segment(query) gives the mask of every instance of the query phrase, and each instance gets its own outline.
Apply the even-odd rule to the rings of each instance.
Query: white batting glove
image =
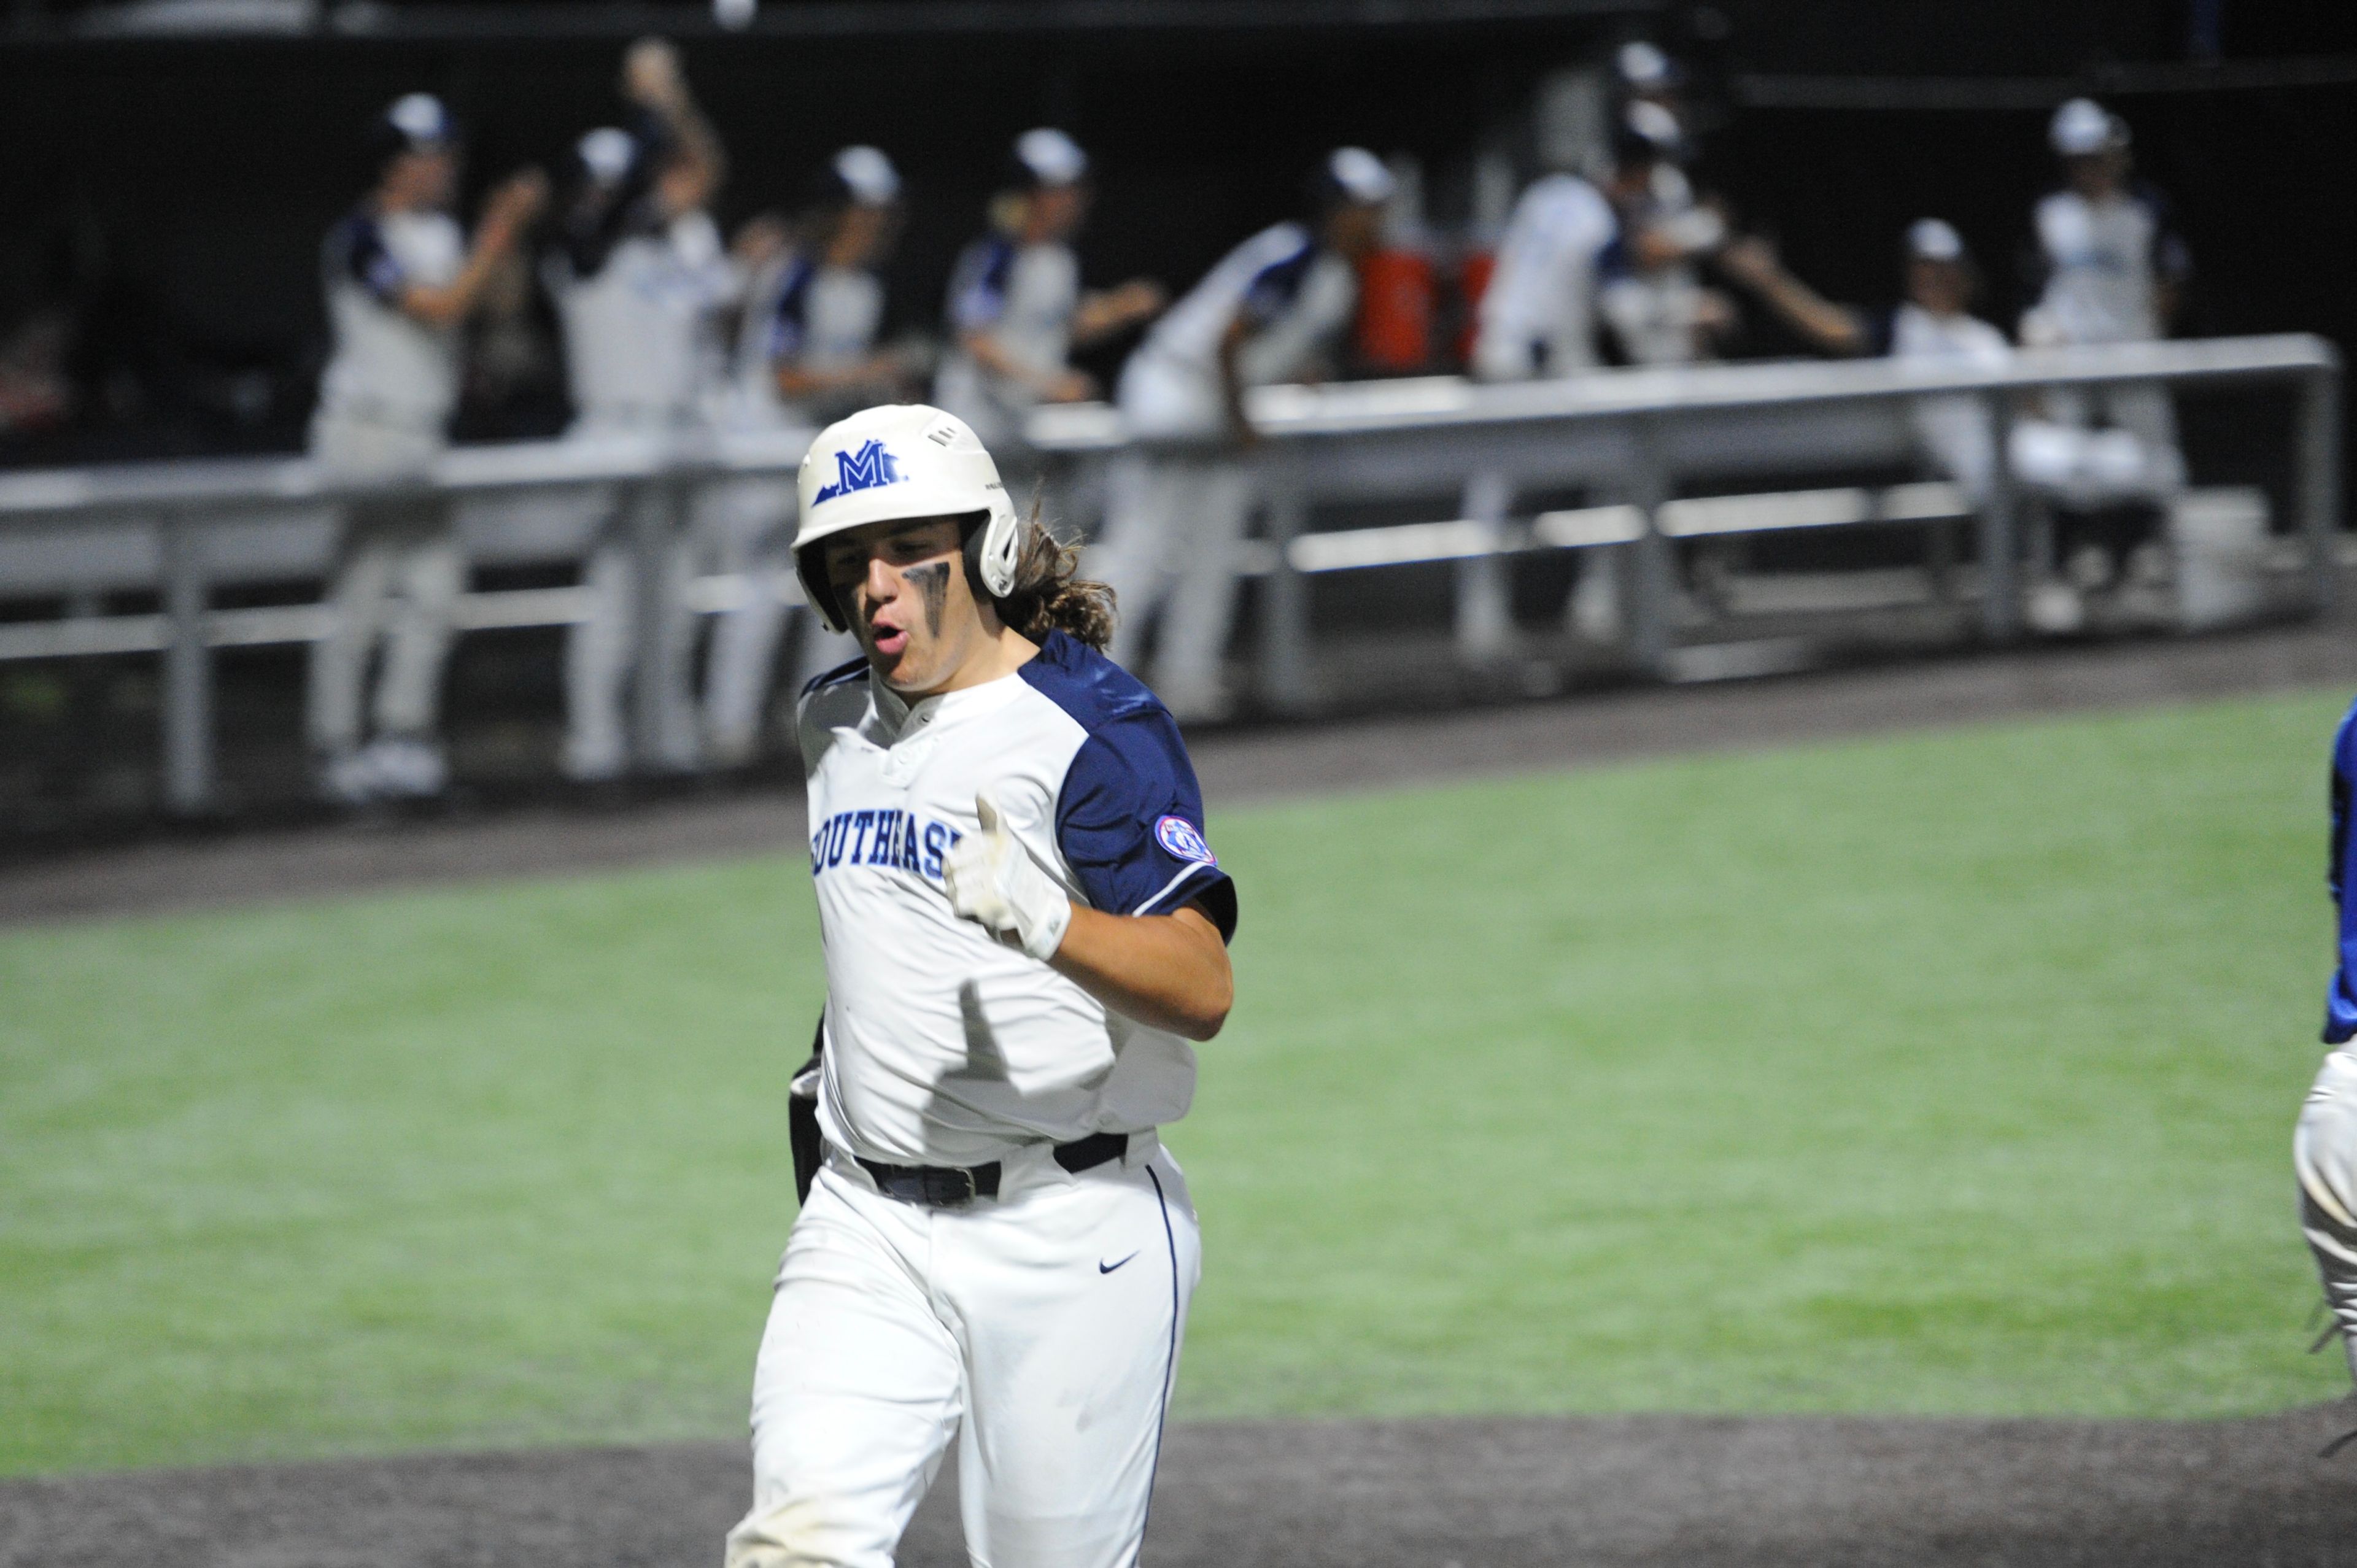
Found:
[[[1001,812],[987,792],[976,798],[981,831],[960,839],[944,858],[944,886],[954,912],[1002,936],[1013,938],[1030,955],[1045,962],[1058,950],[1071,919],[1073,907],[1066,892],[1035,863],[1021,843],[1002,824]]]

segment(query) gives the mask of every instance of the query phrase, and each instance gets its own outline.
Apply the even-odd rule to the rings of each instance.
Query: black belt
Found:
[[[890,1165],[853,1156],[886,1197],[930,1207],[960,1207],[978,1197],[996,1197],[1000,1190],[1003,1163],[996,1161],[973,1167],[910,1166]],[[1129,1148],[1130,1133],[1103,1133],[1053,1147],[1055,1163],[1075,1176],[1124,1156]]]

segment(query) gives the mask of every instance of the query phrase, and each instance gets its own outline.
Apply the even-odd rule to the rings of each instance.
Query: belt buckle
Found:
[[[977,1192],[973,1172],[962,1167],[935,1167],[925,1171],[920,1182],[925,1200],[931,1207],[949,1208],[963,1208],[974,1201]]]

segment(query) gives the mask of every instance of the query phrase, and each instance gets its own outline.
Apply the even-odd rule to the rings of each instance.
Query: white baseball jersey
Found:
[[[1512,380],[1571,374],[1593,367],[1596,273],[1600,255],[1617,236],[1620,226],[1609,204],[1592,184],[1571,174],[1555,174],[1533,183],[1517,203],[1499,251],[1495,270],[1481,300],[1473,368],[1487,380]]]
[[[765,399],[780,418],[820,424],[829,409],[790,405],[776,391],[775,371],[782,364],[819,371],[840,370],[856,364],[871,354],[882,319],[885,301],[882,281],[870,270],[833,267],[795,250],[763,273],[750,291],[734,356],[732,378],[745,402],[759,408]]]
[[[1598,293],[1598,312],[1612,328],[1628,360],[1640,366],[1688,365],[1704,358],[1704,346],[1698,328],[1707,293],[1691,268],[1680,263],[1647,272],[1619,271]]]
[[[1014,675],[908,705],[858,660],[814,682],[801,702],[800,732],[809,782],[812,863],[829,982],[819,1115],[826,1137],[856,1155],[893,1164],[974,1166],[1042,1141],[1066,1143],[1100,1132],[1144,1132],[1183,1117],[1192,1101],[1196,1058],[1185,1040],[1121,1016],[1049,967],[952,912],[942,883],[943,854],[977,823],[976,795],[991,791],[1011,833],[1079,903],[1122,916],[1163,914],[1196,902],[1229,934],[1235,920],[1234,889],[1205,843],[1200,791],[1174,721],[1147,689],[1109,660],[1059,632]]]
[[[950,285],[946,315],[953,340],[970,333],[987,333],[1000,351],[1026,369],[1044,377],[1068,369],[1073,319],[1081,299],[1079,263],[1070,246],[1056,242],[1019,245],[1005,235],[994,234],[971,243],[959,258]],[[960,348],[946,357],[937,381],[936,403],[967,420],[987,442],[993,430],[1019,435],[1019,420],[1038,400],[1029,385],[992,373]]]
[[[549,282],[564,325],[570,386],[577,417],[587,425],[661,428],[694,421],[716,372],[714,315],[736,296],[742,282],[709,215],[696,210],[660,226],[641,226],[626,232],[601,256],[561,258],[550,269]]]
[[[1936,465],[1959,484],[1975,505],[1985,499],[1996,461],[1989,411],[1977,397],[1965,394],[1921,399],[1909,413],[1922,448]],[[1882,335],[1889,357],[1907,362],[1969,368],[2001,368],[2012,351],[1998,328],[1962,311],[1937,316],[1910,302],[1900,306],[1889,317]]]
[[[1287,221],[1263,231],[1232,251],[1188,295],[1162,317],[1124,370],[1118,402],[1135,432],[1150,435],[1206,434],[1217,429],[1222,414],[1218,361],[1219,345],[1232,322],[1243,317],[1254,329],[1239,354],[1238,371],[1246,384],[1266,384],[1297,378],[1311,368],[1350,325],[1358,295],[1355,276],[1348,263],[1324,251],[1306,227]]]
[[[2188,269],[2182,245],[2169,230],[2158,197],[2136,192],[2093,203],[2072,190],[2047,195],[2035,209],[2035,228],[2048,279],[2039,307],[2064,343],[2094,343],[2147,340],[2160,334],[2156,286],[2162,278],[2176,279]]]
[[[459,382],[459,335],[456,327],[436,327],[402,309],[402,294],[411,286],[442,287],[455,280],[465,265],[465,242],[457,221],[442,212],[375,213],[364,209],[347,217],[331,231],[323,251],[323,275],[334,349],[319,389],[321,414],[439,433],[457,403]]]

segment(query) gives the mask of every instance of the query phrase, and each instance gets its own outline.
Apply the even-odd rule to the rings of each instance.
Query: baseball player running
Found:
[[[2299,1115],[2293,1143],[2302,1226],[2319,1268],[2327,1304],[2344,1343],[2353,1378],[2357,1378],[2357,1050],[2351,1043],[2357,1038],[2357,842],[2352,838],[2352,791],[2357,791],[2357,704],[2352,704],[2334,736],[2330,779],[2330,834],[2326,880],[2338,914],[2338,964],[2328,990],[2322,1039],[2330,1048]]]
[[[1251,502],[1250,472],[1232,451],[1257,439],[1243,405],[1244,387],[1313,375],[1351,321],[1357,295],[1355,263],[1373,247],[1394,180],[1381,160],[1362,148],[1346,147],[1329,155],[1311,179],[1310,221],[1276,223],[1237,246],[1159,320],[1123,370],[1116,400],[1133,439],[1196,444],[1196,450],[1123,457],[1112,475],[1106,530],[1091,562],[1127,608],[1112,650],[1116,661],[1130,662],[1148,613],[1168,601],[1157,661],[1155,687],[1181,718],[1217,717],[1228,706],[1219,674],[1233,610],[1236,549]]]
[[[1037,403],[1079,402],[1097,393],[1092,379],[1068,363],[1071,350],[1150,319],[1166,303],[1162,288],[1149,280],[1134,280],[1113,289],[1083,294],[1078,263],[1071,243],[1085,216],[1090,196],[1087,155],[1068,134],[1052,128],[1037,128],[1017,138],[1012,149],[1010,186],[995,206],[993,231],[965,247],[952,273],[946,311],[955,347],[936,378],[936,402],[965,420],[1005,463],[1006,443],[1021,440],[1024,417]]]
[[[436,97],[415,92],[393,103],[373,131],[379,177],[369,196],[331,231],[323,251],[324,288],[334,342],[309,434],[310,456],[333,478],[412,478],[427,472],[447,444],[446,425],[459,396],[461,332],[545,199],[545,182],[534,170],[515,175],[490,196],[471,250],[448,211],[459,169],[457,140],[447,112]],[[440,682],[466,568],[445,507],[404,500],[354,506],[346,513],[328,599],[333,611],[328,634],[312,647],[307,720],[321,793],[341,803],[438,794],[447,782],[447,763],[436,736]],[[385,650],[371,704],[366,701],[367,673],[380,641]],[[376,735],[362,745],[364,706]]]
[[[1216,1034],[1231,1007],[1235,889],[1206,844],[1197,782],[1170,714],[1102,652],[1114,607],[1102,585],[1073,579],[1073,553],[1013,509],[990,456],[962,420],[919,404],[868,409],[822,432],[801,469],[796,566],[819,613],[857,637],[864,657],[812,683],[799,723],[809,779],[811,854],[829,988],[816,1112],[824,1154],[786,1247],[753,1380],[754,1506],[727,1539],[729,1568],[883,1568],[953,1438],[968,1550],[977,1564],[1125,1568],[1136,1560],[1200,1247],[1185,1182],[1155,1132],[1189,1109],[1198,1041]]]

